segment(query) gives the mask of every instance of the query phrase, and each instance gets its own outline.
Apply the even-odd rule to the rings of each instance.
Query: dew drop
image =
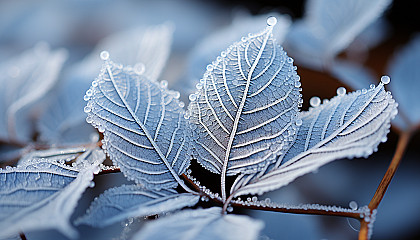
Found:
[[[212,71],[213,69],[213,65],[209,64],[211,65],[207,65],[206,69],[208,70],[206,71]]]
[[[88,89],[86,92],[86,96],[90,97],[90,95],[91,97],[93,93],[91,89]]]
[[[252,196],[252,201],[254,202],[258,201],[258,199],[255,195],[253,198]]]
[[[295,87],[297,87],[297,88],[301,87],[301,82],[300,81],[296,81],[295,83]]]
[[[98,85],[98,82],[96,80],[92,82],[92,86],[95,87],[99,86]]]
[[[310,99],[310,104],[312,107],[316,107],[320,105],[321,101],[321,99],[319,97],[315,96]]]
[[[296,121],[296,125],[299,126],[301,126],[303,123],[302,119],[297,119]]]
[[[238,85],[239,83],[240,82],[236,79],[235,78],[232,82],[233,85]]]
[[[182,108],[185,106],[184,102],[179,102],[179,107]]]
[[[233,211],[233,207],[232,206],[228,206],[226,210],[228,211],[226,212],[232,212]]]
[[[94,188],[95,186],[95,182],[91,181],[93,182],[90,182],[89,186],[90,188]]]
[[[84,112],[87,113],[91,112],[91,107],[87,106],[84,107]]]
[[[145,71],[145,66],[144,64],[139,62],[140,63],[135,64],[134,68],[134,72],[139,75],[143,74]]]
[[[352,200],[349,204],[349,207],[353,210],[357,210],[358,209],[358,205],[357,202],[353,201]]]
[[[221,53],[221,57],[226,57],[227,53],[226,55],[226,52],[222,51]]]
[[[362,94],[366,94],[367,93],[367,89],[362,89],[361,92]]]
[[[247,38],[246,37],[242,37],[241,40],[242,42],[246,42]]]
[[[106,130],[105,129],[104,126],[100,125],[98,128],[98,131],[102,133]]]
[[[163,79],[160,83],[160,86],[163,88],[167,88],[168,84],[168,81],[164,80]]]
[[[389,84],[390,82],[390,77],[388,76],[382,76],[381,78],[381,82],[384,84]]]
[[[374,89],[375,87],[375,85],[374,84],[370,84],[370,89]]]
[[[294,59],[293,61],[293,58],[289,57],[287,60],[288,63],[293,63]]]
[[[189,97],[190,102],[191,101],[195,101],[197,97],[197,95],[195,94],[190,94]]]
[[[273,16],[269,17],[267,20],[267,24],[268,26],[272,26],[276,25],[277,21],[277,18]]]
[[[109,58],[109,52],[107,51],[102,51],[100,54],[100,58],[103,60],[108,60]]]
[[[197,89],[200,90],[201,90],[203,86],[202,85],[201,83],[197,83],[196,86]]]
[[[84,97],[84,101],[89,101],[90,100],[90,96],[85,95]]]
[[[344,96],[346,93],[346,89],[344,87],[341,87],[337,88],[336,92],[338,96]]]

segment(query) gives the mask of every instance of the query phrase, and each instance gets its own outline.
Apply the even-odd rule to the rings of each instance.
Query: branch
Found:
[[[20,232],[19,235],[21,239],[22,240],[27,240],[26,236],[25,235],[23,232]]]
[[[385,193],[400,163],[409,142],[411,134],[412,134],[412,130],[401,132],[398,142],[394,155],[388,168],[377,189],[375,193],[368,206],[370,210],[370,215],[375,214],[378,206],[382,200]],[[369,228],[369,223],[373,223],[373,219],[369,216],[369,222],[364,217],[361,221],[361,226],[359,234],[359,240],[366,240],[370,238],[371,231]]]

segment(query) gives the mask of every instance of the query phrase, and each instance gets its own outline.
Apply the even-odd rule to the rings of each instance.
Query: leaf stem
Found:
[[[20,231],[19,236],[21,239],[22,240],[27,240],[27,239],[24,233],[22,231],[21,233]]]
[[[397,146],[393,157],[389,166],[378,187],[368,206],[371,212],[376,209],[382,200],[387,189],[400,163],[406,149],[408,145],[410,138],[412,134],[412,130],[408,130],[402,132],[399,137]],[[359,234],[359,240],[365,240],[369,239],[369,235],[368,222],[365,221],[365,219],[361,219],[361,226]]]

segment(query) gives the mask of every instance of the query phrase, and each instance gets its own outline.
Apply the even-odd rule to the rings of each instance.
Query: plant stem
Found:
[[[25,235],[23,232],[20,232],[19,235],[21,239],[22,240],[27,240],[26,236]]]
[[[400,163],[406,149],[408,145],[412,131],[408,130],[401,133],[398,142],[394,155],[389,166],[378,187],[368,206],[371,212],[376,209],[382,200],[387,189]],[[361,221],[361,226],[359,234],[359,240],[367,240],[369,237],[369,233],[368,224],[363,218]]]

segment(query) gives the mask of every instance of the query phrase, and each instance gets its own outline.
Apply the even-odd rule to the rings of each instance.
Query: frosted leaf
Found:
[[[391,61],[388,67],[388,72],[391,79],[389,86],[392,92],[399,104],[400,116],[401,117],[400,121],[396,121],[397,126],[403,129],[407,129],[414,126],[419,126],[420,122],[420,97],[419,93],[420,85],[420,70],[417,64],[420,60],[420,35],[417,35],[400,51],[396,55]]]
[[[78,144],[90,142],[90,136],[94,133],[94,129],[85,121],[87,115],[82,111],[86,103],[83,99],[86,90],[90,86],[100,70],[102,62],[100,55],[101,51],[106,50],[111,55],[113,59],[117,59],[122,63],[134,66],[140,62],[144,68],[143,74],[156,81],[166,63],[170,51],[170,47],[172,39],[173,28],[169,23],[146,28],[141,27],[126,31],[120,32],[110,36],[99,43],[97,47],[82,61],[74,65],[67,71],[55,97],[47,109],[42,115],[38,124],[38,128],[40,132],[40,138],[44,141],[56,144]]]
[[[98,227],[104,227],[123,220],[130,217],[137,217],[146,216],[170,212],[186,207],[194,206],[199,200],[200,196],[187,193],[178,194],[175,190],[172,189],[156,191],[151,190],[147,190],[140,186],[132,185],[124,185],[119,187],[113,188],[106,191],[96,199],[94,201],[85,215],[77,220],[76,221],[76,225],[85,224]]]
[[[383,85],[379,84],[376,88],[370,89],[364,94],[359,91],[335,97],[328,102],[301,114],[303,123],[300,127],[294,142],[277,161],[256,174],[242,175],[235,181],[232,191],[235,196],[247,194],[261,194],[268,191],[274,190],[286,185],[301,175],[314,171],[323,165],[337,159],[357,157],[366,157],[376,151],[378,145],[384,138],[389,131],[391,121],[397,113],[397,105],[390,95],[385,91]]]
[[[189,210],[185,210],[173,215],[158,219],[154,221],[147,223],[138,233],[134,235],[133,240],[141,240],[146,239],[150,240],[155,239],[168,239],[166,240],[179,239],[190,240],[197,239],[208,240],[212,239],[229,240],[237,239],[248,240],[258,239],[258,235],[264,225],[262,221],[251,218],[247,216],[230,214],[224,215],[221,214],[222,209],[218,207],[213,207],[208,209]]]
[[[390,4],[392,0],[377,0],[371,1],[355,0],[339,0],[335,1],[317,0],[311,0],[306,3],[305,15],[303,19],[294,23],[286,38],[285,46],[289,53],[300,63],[312,68],[319,69],[330,62],[335,56],[349,45],[354,39],[359,34],[368,26],[381,16],[383,12]]]
[[[70,166],[61,162],[67,160],[67,155],[63,154],[59,158],[54,154],[48,155],[43,152],[39,154],[35,152],[31,155],[41,155],[44,157],[24,160],[19,166],[4,169],[0,169],[0,226],[2,230],[0,233],[0,239],[23,231],[24,232],[43,229],[50,229],[54,228],[60,231],[69,238],[76,238],[78,235],[76,230],[70,225],[69,220],[78,201],[84,191],[90,184],[93,178],[93,174],[98,170],[98,166],[105,158],[104,153],[99,149],[90,149],[79,156],[74,166]],[[74,155],[71,150],[66,150],[70,155]]]
[[[271,32],[272,26],[268,26],[265,30],[257,34],[253,34],[242,41],[236,42],[226,50],[222,61],[215,63],[212,70],[208,70],[204,75],[202,89],[195,93],[195,99],[189,105],[189,110],[192,114],[189,118],[192,135],[191,139],[194,157],[208,170],[222,175],[222,186],[224,175],[234,175],[241,172],[256,172],[267,164],[275,160],[281,149],[289,144],[288,132],[293,132],[296,128],[295,121],[298,110],[299,94],[299,88],[295,87],[295,83],[299,78],[290,59],[273,38]]]
[[[97,79],[97,87],[91,87],[92,95],[87,104],[92,110],[87,114],[92,120],[91,124],[104,134],[103,147],[107,152],[114,164],[120,167],[125,176],[129,178],[151,190],[176,187],[181,181],[178,175],[182,174],[189,165],[189,161],[186,157],[186,144],[184,111],[179,105],[180,103],[169,90],[161,88],[158,82],[148,80],[145,76],[136,74],[132,69],[124,68],[111,62],[107,62],[103,65],[101,73]]]
[[[0,64],[0,72],[2,72],[0,79],[0,140],[4,141],[21,142],[27,142],[31,140],[34,130],[32,126],[33,118],[33,114],[40,110],[41,102],[56,83],[57,77],[67,56],[67,52],[64,50],[51,51],[46,44],[38,44],[33,48],[7,61]]]
[[[340,81],[353,89],[360,89],[365,88],[371,84],[376,84],[377,80],[374,77],[374,75],[370,69],[356,63],[351,62],[343,60],[335,60],[332,65],[330,69],[332,75]]]
[[[250,32],[257,32],[266,24],[267,20],[270,16],[274,16],[277,20],[276,26],[273,30],[273,35],[280,45],[283,41],[291,23],[290,17],[287,15],[281,15],[277,13],[271,13],[254,16],[246,12],[238,12],[234,17],[232,23],[228,26],[215,32],[201,41],[192,50],[188,60],[188,75],[185,79],[189,80],[187,86],[190,86],[190,91],[187,95],[194,91],[194,87],[198,79],[202,78],[208,64],[219,56],[221,52],[228,48],[233,42],[238,41],[244,36],[245,36]]]

